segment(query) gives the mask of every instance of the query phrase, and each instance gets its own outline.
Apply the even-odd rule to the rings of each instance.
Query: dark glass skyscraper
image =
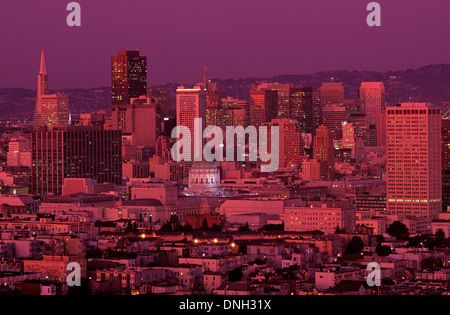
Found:
[[[113,111],[115,105],[129,105],[132,98],[139,98],[140,96],[147,95],[147,58],[140,55],[139,51],[131,51],[128,50],[124,51],[119,51],[119,56],[112,56],[112,99]]]
[[[114,130],[104,130],[100,127],[69,127],[50,131],[44,128],[32,132],[32,193],[44,195],[62,193],[62,187],[65,178],[92,178],[101,183],[105,182],[117,184],[122,184],[122,169],[121,132]]]

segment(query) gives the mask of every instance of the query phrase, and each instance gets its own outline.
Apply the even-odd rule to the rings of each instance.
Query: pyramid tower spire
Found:
[[[45,61],[44,50],[42,47],[41,56],[40,69],[39,74],[46,75],[47,75],[46,65]]]
[[[41,54],[40,68],[38,76],[38,98],[43,95],[49,95],[48,78],[46,67],[44,52],[44,49],[42,49]]]

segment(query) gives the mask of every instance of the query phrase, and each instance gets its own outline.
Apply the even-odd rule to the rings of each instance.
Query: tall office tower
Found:
[[[355,134],[353,126],[349,123],[346,123],[343,127],[343,129],[342,148],[351,150],[351,158],[355,160],[356,155],[355,146],[356,145]]]
[[[278,106],[278,92],[274,90],[259,89],[257,90],[250,90],[249,94],[249,124],[257,128],[263,125],[267,122],[269,122],[273,119],[277,118]]]
[[[184,86],[180,86],[176,91],[177,119],[177,126],[183,126],[189,128],[191,135],[191,161],[202,160],[203,141],[203,132],[206,127],[206,92],[203,87],[198,86],[194,86],[194,88],[185,88]],[[193,119],[200,118],[202,124],[196,127]],[[194,141],[194,134],[201,136],[202,141]],[[195,152],[199,153],[199,155],[195,156]]]
[[[279,126],[279,168],[293,168],[300,169],[303,160],[302,158],[304,155],[304,147],[302,138],[298,128],[297,121],[289,119],[273,119],[269,124],[268,122],[269,139],[267,143],[270,143],[270,130],[275,126]]]
[[[385,107],[385,88],[383,82],[362,82],[359,91],[359,95],[361,106],[361,113],[366,115],[368,125],[376,125],[377,121],[377,117],[382,111]]]
[[[170,138],[165,136],[159,136],[157,140],[156,147],[156,151],[155,155],[159,157],[164,158],[168,160],[171,160],[171,147]]]
[[[377,145],[380,146],[386,147],[386,112],[384,111],[378,115],[377,120],[377,128],[376,126],[377,134]]]
[[[326,105],[331,104],[344,105],[344,86],[340,83],[334,82],[331,82],[327,83],[322,83],[322,84],[319,89],[321,106],[322,108]]]
[[[289,116],[291,111],[290,108],[290,91],[292,87],[292,84],[282,84],[278,83],[258,82],[259,83],[252,84],[250,90],[256,90],[260,89],[267,90],[277,91],[278,95],[278,99],[277,118],[293,118]]]
[[[410,217],[421,217],[433,219],[437,218],[442,209],[442,170],[441,141],[441,112],[439,107],[424,103],[404,103],[387,107],[387,159],[386,163],[387,175],[387,212],[395,214],[404,215]]]
[[[69,123],[68,100],[68,96],[63,94],[56,94],[50,95],[49,92],[48,77],[45,60],[44,51],[42,48],[41,55],[40,69],[38,77],[37,97],[33,125],[34,131],[44,126],[50,129],[67,126]]]
[[[158,103],[160,108],[161,116],[162,119],[175,116],[175,110],[172,106],[171,98],[170,94],[169,89],[155,88],[151,88],[153,89],[148,89],[147,94],[150,99],[155,99]]]
[[[121,115],[121,119],[113,119],[113,130],[118,130],[122,131],[122,135],[131,139],[128,144],[134,148],[141,146],[147,147],[154,153],[156,149],[156,141],[161,131],[161,120],[160,109],[158,101],[144,95],[139,98],[132,98],[129,105],[120,110]]]
[[[289,118],[292,119],[297,120],[298,126],[302,133],[306,133],[313,134],[315,130],[313,122],[314,120],[314,112],[312,91],[312,87],[291,87],[290,92],[290,107]]]
[[[88,178],[95,179],[100,183],[107,182],[121,185],[122,179],[121,131],[105,130],[98,127],[67,127],[50,131],[43,128],[32,133],[32,192],[39,195],[56,194],[61,194],[64,178]]]
[[[346,121],[346,113],[344,105],[332,104],[326,104],[322,109],[322,124],[328,128],[330,132],[332,139],[336,141],[342,140],[342,131],[343,125]]]
[[[350,120],[351,115],[360,114],[360,102],[359,98],[356,98],[352,99],[344,100],[344,105],[346,109],[346,117],[347,121],[351,121]]]
[[[350,116],[350,122],[354,128],[355,132],[355,137],[357,138],[361,138],[364,140],[364,144],[368,143],[368,139],[369,127],[367,123],[366,116],[363,114],[354,114]]]
[[[144,95],[147,95],[147,57],[141,56],[139,51],[131,51],[127,50],[125,51],[119,51],[119,56],[113,56],[111,60],[112,82],[112,99],[113,111],[118,109],[114,108],[123,105],[129,105],[132,98],[138,98]]]
[[[315,133],[317,129],[321,124],[322,126],[322,110],[321,106],[320,93],[319,91],[316,91],[312,93],[313,111],[313,118],[312,122],[313,126],[313,136],[315,136]]]
[[[313,150],[313,157],[320,162],[320,167],[321,179],[328,180],[333,180],[335,177],[335,164],[334,166],[335,156],[333,141],[330,131],[326,126],[320,126],[316,131],[316,136],[314,137]]]
[[[441,131],[442,143],[442,207],[443,211],[447,211],[447,209],[450,205],[450,120],[446,119],[442,119],[442,127]]]
[[[222,107],[224,115],[224,125],[227,126],[235,126],[233,127],[242,126],[246,128],[248,125],[249,106],[248,101],[236,99],[231,97],[226,98],[222,99]]]
[[[224,110],[222,106],[222,99],[226,97],[226,93],[225,90],[221,90],[217,87],[217,83],[213,82],[207,78],[207,69],[205,66],[204,76],[203,80],[195,85],[204,89],[206,93],[206,127],[211,126],[216,126],[225,125],[224,116]]]

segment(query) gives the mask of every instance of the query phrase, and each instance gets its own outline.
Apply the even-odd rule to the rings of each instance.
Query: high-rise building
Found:
[[[158,102],[160,109],[162,118],[165,118],[174,116],[175,112],[175,110],[172,106],[171,95],[170,97],[169,89],[155,88],[151,88],[153,89],[148,89],[148,90],[147,94],[150,99],[154,99]]]
[[[257,128],[277,117],[278,107],[278,92],[274,90],[260,89],[256,90],[250,90],[249,105],[249,121],[250,125]]]
[[[377,121],[377,117],[382,111],[385,107],[385,88],[383,82],[362,82],[359,91],[359,95],[361,106],[361,112],[366,115],[368,125],[376,125]]]
[[[329,82],[327,83],[322,83],[322,84],[319,89],[320,99],[321,104],[322,108],[326,105],[331,104],[344,105],[344,87],[342,83],[334,82]]]
[[[185,88],[184,86],[180,86],[176,91],[177,119],[177,126],[183,126],[188,128],[191,134],[191,161],[202,159],[203,141],[203,132],[206,127],[206,92],[203,87],[198,86],[194,86],[194,88]],[[200,118],[202,124],[196,127],[194,122],[196,118]],[[195,141],[194,135],[198,135],[202,140],[200,141]],[[195,156],[195,152],[199,152],[199,156]]]
[[[55,194],[61,194],[64,178],[88,178],[95,179],[100,183],[109,182],[107,183],[121,184],[122,178],[121,135],[120,131],[112,130],[104,130],[100,127],[68,127],[49,131],[45,128],[32,132],[32,192],[40,195]]]
[[[354,128],[355,132],[355,137],[357,138],[361,138],[364,140],[364,144],[368,144],[368,140],[369,126],[368,127],[366,116],[363,114],[354,114],[350,116],[350,122]]]
[[[213,82],[207,78],[207,70],[205,66],[204,79],[195,85],[204,89],[206,94],[206,127],[211,126],[219,126],[225,124],[224,109],[222,105],[222,101],[226,96],[226,91],[218,88],[217,83]]]
[[[147,95],[147,57],[141,56],[139,51],[123,50],[125,51],[119,51],[119,56],[113,56],[111,60],[112,84],[112,98],[113,112],[117,105],[129,105],[132,98],[138,98],[144,95]]]
[[[447,210],[448,206],[450,206],[450,119],[442,119],[442,127],[441,131],[442,143],[442,206],[443,210]]]
[[[291,119],[297,120],[299,129],[302,133],[306,133],[313,134],[315,130],[313,122],[314,120],[314,112],[312,91],[312,87],[291,87],[290,92],[290,111],[288,117]]]
[[[346,121],[346,113],[344,105],[332,104],[326,104],[322,109],[322,125],[326,126],[329,130],[332,138],[336,141],[342,140],[342,131],[343,125]]]
[[[224,125],[227,126],[235,126],[233,127],[242,126],[245,128],[248,126],[249,114],[249,106],[248,101],[236,99],[234,98],[229,97],[222,99],[222,107],[224,115]]]
[[[335,164],[334,166],[335,158],[335,154],[334,150],[333,141],[330,131],[326,126],[319,126],[316,132],[316,136],[314,138],[313,151],[313,155],[314,159],[320,161],[320,167],[321,179],[328,180],[333,180],[335,177]]]
[[[356,155],[355,138],[355,134],[353,126],[349,123],[346,123],[343,127],[343,129],[342,148],[351,150],[351,158],[355,160]]]
[[[274,126],[279,126],[279,168],[291,168],[300,169],[302,162],[302,158],[304,155],[304,147],[302,139],[301,134],[298,129],[297,125],[297,121],[289,119],[274,119],[267,125],[269,126],[268,130],[272,130]],[[269,141],[266,143],[270,143]]]
[[[259,90],[257,89],[266,90],[270,90],[278,92],[278,103],[277,114],[275,118],[293,118],[289,116],[291,111],[290,106],[290,91],[293,86],[290,84],[283,84],[275,82],[274,83],[264,82],[258,82],[251,85],[249,90]]]
[[[386,147],[386,112],[384,111],[378,115],[377,120],[377,128],[376,126],[377,134],[377,142],[378,146],[381,146]]]
[[[350,120],[351,115],[355,115],[360,114],[360,102],[359,98],[352,98],[354,99],[350,99],[344,100],[344,104],[346,111],[346,116],[347,121],[351,121]]]
[[[320,162],[314,159],[308,159],[310,160],[303,161],[302,164],[302,180],[309,181],[321,180],[320,171]]]
[[[67,126],[69,123],[68,96],[63,94],[55,94],[51,95],[49,92],[48,76],[45,61],[44,50],[42,50],[41,54],[40,71],[39,69],[38,80],[37,95],[35,111],[33,124],[34,130],[36,130],[44,126],[50,129]]]
[[[439,107],[426,103],[404,103],[397,105],[386,107],[387,121],[387,159],[386,163],[387,175],[387,212],[402,215],[409,217],[418,217],[436,219],[441,211],[442,207],[442,179],[441,132],[441,111]]]
[[[313,131],[312,135],[315,136],[315,133],[317,129],[321,124],[322,126],[322,110],[320,96],[320,92],[315,90],[312,94],[313,118],[312,123],[313,127]]]

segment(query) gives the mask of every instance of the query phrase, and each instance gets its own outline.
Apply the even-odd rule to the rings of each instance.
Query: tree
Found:
[[[239,232],[249,232],[250,230],[248,222],[244,225],[241,225],[238,229]]]
[[[435,239],[435,246],[438,247],[444,247],[445,245],[445,239],[446,241],[445,232],[441,229],[440,229],[436,232]]]
[[[202,222],[202,225],[199,230],[204,231],[209,231],[209,229],[208,222],[206,218],[204,218]]]
[[[222,230],[222,228],[218,225],[215,223],[214,223],[211,228],[210,230],[213,232],[221,232]]]
[[[242,280],[243,276],[243,272],[242,271],[239,267],[235,269],[230,271],[228,275],[228,278],[230,282],[236,282]]]
[[[267,224],[263,226],[263,227],[258,230],[261,231],[284,231],[284,225],[283,223],[281,224]]]
[[[400,239],[407,239],[409,236],[409,231],[405,224],[404,224],[399,221],[396,221],[392,223],[387,230],[387,232],[390,236],[395,237],[399,240]]]
[[[350,254],[354,254],[362,252],[363,248],[364,248],[364,244],[362,240],[359,236],[354,236],[350,242],[348,244],[346,249],[346,253]]]
[[[169,222],[167,222],[163,224],[160,230],[160,232],[171,232],[173,231],[172,226],[173,225]]]
[[[380,256],[387,256],[392,253],[390,246],[384,245],[378,245],[376,248],[376,253]]]
[[[441,268],[442,268],[443,265],[441,259],[436,257],[430,257],[423,259],[421,262],[421,268],[424,270],[437,270]]]
[[[364,245],[362,239],[358,236],[354,236],[351,241],[347,244],[346,251],[346,253],[351,254],[360,253],[363,249]]]
[[[247,245],[245,244],[240,244],[239,246],[238,253],[247,254]]]

